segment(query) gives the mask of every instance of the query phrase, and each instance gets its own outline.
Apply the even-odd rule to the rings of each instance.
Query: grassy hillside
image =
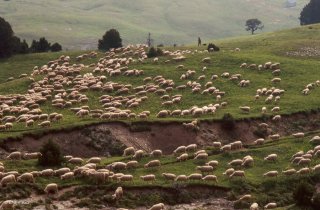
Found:
[[[38,193],[43,193],[42,190],[47,184],[53,182],[58,183],[61,189],[66,187],[75,186],[79,188],[71,192],[60,195],[59,200],[70,199],[75,197],[79,199],[86,197],[85,205],[100,205],[108,202],[118,207],[127,207],[134,208],[138,205],[149,206],[155,203],[162,202],[171,205],[181,201],[175,200],[155,190],[152,194],[145,193],[142,188],[150,189],[160,187],[166,189],[176,190],[180,196],[184,197],[185,202],[190,202],[187,197],[191,198],[193,192],[183,192],[183,187],[188,186],[192,187],[197,185],[218,186],[230,190],[228,194],[229,199],[236,200],[240,195],[249,194],[253,196],[251,202],[257,202],[261,207],[269,202],[277,202],[278,206],[286,206],[295,202],[292,197],[292,193],[297,185],[302,181],[306,181],[314,185],[320,181],[320,175],[317,171],[307,175],[284,176],[281,171],[293,168],[298,170],[303,167],[290,163],[292,155],[299,151],[307,151],[312,149],[312,145],[308,142],[311,137],[318,134],[318,132],[313,132],[308,134],[304,139],[295,139],[291,137],[282,138],[279,142],[270,142],[262,146],[248,148],[238,151],[227,153],[220,153],[216,150],[212,148],[206,148],[206,151],[210,154],[208,160],[215,160],[219,161],[219,165],[213,173],[218,177],[218,183],[209,183],[201,181],[189,181],[186,183],[173,183],[164,179],[161,174],[164,173],[173,173],[177,175],[183,174],[188,175],[197,172],[195,168],[204,164],[207,161],[193,160],[190,152],[190,159],[185,162],[177,162],[174,156],[164,156],[158,159],[162,162],[162,167],[151,169],[146,169],[142,166],[153,158],[145,157],[140,160],[138,168],[122,171],[117,171],[126,174],[132,174],[134,178],[133,182],[123,183],[121,185],[125,190],[124,198],[115,203],[110,200],[111,190],[120,184],[112,181],[107,182],[98,187],[89,179],[79,177],[74,180],[62,181],[58,177],[46,178],[36,178],[36,183],[34,189],[40,189]],[[235,167],[239,170],[245,170],[246,178],[241,178],[229,179],[221,173],[230,168],[227,163],[235,159],[241,159],[248,154],[254,158],[254,166],[250,167]],[[37,170],[45,169],[36,165],[36,160],[30,160],[28,161],[3,161],[7,171],[16,170],[20,173]],[[115,157],[110,158],[104,158],[97,168],[102,168],[111,163],[117,161],[121,161],[128,162],[132,158]],[[20,197],[29,196],[31,190],[29,185],[26,189],[20,188],[24,185],[18,184],[12,189],[17,189],[15,196]],[[148,174],[156,174],[156,181],[152,183],[147,183],[141,180],[140,176]],[[262,159],[272,153],[278,154],[279,159],[275,162],[267,162]],[[279,177],[273,178],[263,177],[263,174],[274,169],[279,172]],[[313,166],[319,163],[319,159],[314,158],[309,166]],[[137,190],[141,189],[140,193],[136,194],[131,193],[130,189],[134,188],[135,186]],[[7,192],[6,196],[11,196],[11,191],[6,188],[1,188],[2,192]],[[0,200],[5,199],[0,193]],[[66,166],[73,168],[70,164]]]
[[[264,31],[271,31],[298,26],[299,22],[298,18],[301,10],[308,0],[299,0],[296,7],[290,8],[285,8],[285,0],[217,0],[171,1],[161,0],[157,1],[137,0],[130,4],[125,0],[95,0],[90,2],[83,0],[71,0],[67,1],[57,0],[48,1],[44,0],[13,0],[9,1],[0,1],[0,15],[9,21],[17,35],[30,41],[41,36],[47,37],[51,42],[58,41],[67,49],[95,49],[97,41],[108,28],[117,28],[120,32],[125,43],[144,43],[149,32],[151,32],[156,44],[164,43],[168,45],[173,43],[182,44],[196,42],[199,35],[205,43],[209,39],[243,35],[248,33],[244,30],[244,22],[250,18],[259,18],[265,25]]]
[[[318,64],[319,66],[318,55],[308,57],[288,55],[288,52],[300,52],[306,47],[318,50],[320,45],[320,41],[316,39],[320,33],[320,25],[315,25],[311,27],[304,27],[278,32],[227,40],[217,42],[221,48],[221,52],[200,54],[186,54],[185,70],[176,70],[177,63],[163,63],[171,57],[160,57],[159,63],[154,63],[151,58],[142,64],[134,63],[129,65],[129,69],[142,69],[146,73],[142,76],[136,77],[117,76],[108,78],[108,81],[118,82],[124,84],[131,84],[135,87],[143,84],[143,77],[161,75],[168,79],[172,79],[177,85],[186,84],[187,80],[179,80],[180,76],[188,69],[196,69],[196,75],[189,80],[200,82],[203,86],[209,80],[212,74],[221,75],[224,71],[233,74],[241,74],[243,79],[251,81],[250,86],[241,88],[236,83],[220,77],[212,84],[227,94],[221,99],[229,104],[226,108],[218,109],[216,113],[203,115],[201,119],[221,119],[225,113],[231,113],[235,119],[254,117],[262,117],[261,108],[266,105],[268,111],[267,116],[275,115],[269,111],[275,106],[280,106],[281,110],[278,114],[289,114],[302,111],[319,110],[318,100],[320,92],[317,87],[311,91],[310,95],[304,96],[301,92],[307,84],[314,82],[319,79]],[[56,59],[61,53],[50,53],[48,54],[35,54],[24,56],[16,56],[0,62],[0,94],[6,95],[18,93],[22,94],[26,92],[31,82],[28,78],[14,80],[10,82],[4,82],[10,76],[18,77],[21,73],[30,73],[35,65],[42,66],[50,60]],[[149,121],[169,121],[190,120],[191,116],[161,119],[155,117],[161,109],[188,109],[195,105],[201,106],[218,103],[213,95],[192,94],[190,88],[182,91],[174,89],[170,95],[181,94],[183,98],[181,103],[168,108],[162,105],[160,97],[154,94],[148,94],[149,99],[136,108],[131,109],[135,114],[148,109],[151,113]],[[80,119],[68,109],[57,109],[52,107],[50,101],[41,106],[43,113],[59,112],[65,116],[62,122],[53,124],[52,128],[58,128],[91,123],[101,121],[88,117]],[[244,62],[260,64],[268,61],[281,62],[281,75],[277,76],[283,80],[277,85],[270,82],[274,77],[270,71],[264,71],[240,69],[239,65]],[[264,87],[269,88],[273,87],[284,89],[285,93],[279,103],[265,104],[265,96],[255,102],[256,89]],[[0,137],[15,136],[25,132],[44,130],[37,126],[30,128],[25,128],[24,123],[16,123],[11,131],[1,132]],[[98,97],[105,93],[89,91],[85,93],[90,99],[89,103],[80,105],[89,105],[90,109],[102,109]],[[99,53],[98,58],[83,60],[84,65],[96,62],[103,55]],[[239,110],[239,106],[250,106],[251,110],[248,115]],[[84,52],[66,53],[72,57],[71,63],[76,63],[75,56]],[[201,59],[209,56],[213,61],[209,64],[202,64]],[[82,74],[92,72],[92,68],[84,68]],[[201,75],[206,75],[206,80],[200,81],[196,79]],[[240,46],[240,53],[230,50]],[[195,50],[195,47],[186,47],[181,49]],[[207,66],[207,70],[203,72],[201,70],[203,66]],[[133,90],[128,94],[134,94]],[[79,107],[79,104],[72,107]],[[37,80],[43,78],[39,76]],[[115,91],[111,95],[116,95]]]

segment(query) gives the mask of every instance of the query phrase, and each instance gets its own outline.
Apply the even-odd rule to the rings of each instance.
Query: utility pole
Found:
[[[148,34],[147,43],[148,47],[151,47],[153,43],[153,39],[151,37],[151,33]]]

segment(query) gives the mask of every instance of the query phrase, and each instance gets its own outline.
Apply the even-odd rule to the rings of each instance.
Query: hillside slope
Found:
[[[97,41],[107,29],[114,27],[118,29],[126,43],[140,43],[145,42],[147,34],[151,32],[156,44],[162,43],[169,44],[183,44],[195,42],[198,36],[202,37],[204,41],[208,39],[242,35],[247,34],[244,28],[245,21],[250,18],[259,18],[265,25],[264,31],[270,31],[293,27],[299,25],[298,17],[302,8],[309,0],[300,0],[295,8],[285,8],[285,0],[204,0],[184,1],[174,0],[170,1],[164,0],[153,1],[143,0],[136,0],[128,5],[128,0],[94,0],[90,1],[80,0],[71,0],[67,1],[57,0],[48,1],[44,0],[13,0],[11,1],[0,1],[0,15],[11,23],[17,35],[30,41],[41,36],[45,36],[51,41],[58,41],[67,49],[89,49],[96,48]]]

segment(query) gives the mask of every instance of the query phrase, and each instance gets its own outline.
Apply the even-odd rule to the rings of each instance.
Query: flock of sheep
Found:
[[[99,157],[93,157],[86,160],[78,157],[64,156],[68,164],[72,164],[72,168],[68,167],[59,168],[55,170],[51,169],[45,169],[41,171],[34,171],[26,172],[21,174],[16,171],[6,171],[5,164],[0,162],[0,187],[8,187],[13,183],[19,182],[26,183],[35,183],[38,176],[48,178],[55,176],[63,180],[84,179],[88,179],[97,184],[102,184],[108,182],[115,182],[120,185],[126,182],[130,183],[134,181],[134,176],[125,172],[128,170],[134,170],[142,167],[157,170],[161,168],[161,161],[159,160],[163,155],[162,150],[154,150],[148,154],[142,150],[137,150],[132,147],[128,147],[123,151],[123,156],[130,159],[126,162],[114,162],[101,168],[101,163],[102,159]],[[183,183],[194,181],[201,181],[209,183],[218,183],[218,176],[213,173],[221,166],[217,160],[208,160],[209,156],[206,150],[201,149],[199,150],[197,144],[191,144],[187,146],[179,146],[173,151],[172,155],[179,163],[193,158],[197,164],[204,162],[204,165],[199,165],[195,167],[194,172],[188,175],[184,174],[176,174],[168,172],[162,173],[162,178],[158,177],[154,174],[146,174],[139,177],[143,182],[150,183],[156,182],[159,178],[170,182]],[[309,142],[316,145],[312,150],[306,151],[299,151],[291,156],[291,165],[302,167],[298,170],[292,168],[281,171],[284,176],[303,175],[313,173],[320,173],[320,163],[310,168],[311,160],[320,157],[320,136],[314,136]],[[222,175],[230,179],[239,178],[241,179],[246,177],[245,173],[245,169],[254,167],[254,157],[249,155],[239,159],[234,159],[227,164],[227,169]],[[23,159],[38,159],[42,154],[38,152],[32,153],[24,153],[16,151],[11,153],[6,157],[7,161],[19,161]],[[225,152],[235,151],[244,149],[242,141],[236,141],[227,145],[222,145],[221,142],[214,142],[215,149]],[[59,187],[57,183],[49,183],[44,190],[47,194],[57,194]],[[118,200],[122,198],[125,190],[119,185],[112,196],[113,199]],[[276,163],[278,159],[278,154],[269,154],[264,159],[265,162]],[[260,176],[273,178],[280,175],[278,171],[268,171]],[[13,209],[14,202],[10,200],[3,202],[1,209]],[[253,197],[249,194],[240,197],[237,201],[242,201],[253,202]],[[164,209],[165,204],[161,203],[149,208],[152,210]],[[140,162],[142,158],[148,156],[153,159],[142,166]],[[278,207],[276,203],[269,203],[264,206],[265,209],[270,209]],[[250,210],[255,210],[259,209],[258,203],[252,203]],[[303,138],[305,133],[295,133],[292,137],[299,138]],[[12,208],[6,208],[2,206],[11,206]]]

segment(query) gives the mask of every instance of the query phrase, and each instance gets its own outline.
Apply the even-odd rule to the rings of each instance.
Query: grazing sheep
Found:
[[[123,191],[122,187],[117,187],[117,189],[116,189],[114,194],[112,195],[112,199],[114,199],[118,200],[122,198],[123,196]]]
[[[44,192],[45,190],[46,194],[50,194],[50,193],[54,194],[58,193],[58,185],[56,183],[53,183],[49,184],[45,187]]]
[[[283,173],[283,174],[287,176],[290,176],[296,173],[296,170],[294,169],[289,169],[281,172]]]
[[[256,145],[263,145],[265,140],[262,138],[260,138],[254,141],[255,146]]]
[[[308,168],[304,168],[300,169],[298,172],[297,170],[297,174],[303,175],[304,174],[309,174],[310,173],[310,169]]]
[[[112,169],[115,170],[125,170],[127,166],[126,163],[120,162],[115,162],[111,164]]]
[[[144,168],[148,168],[159,167],[161,166],[161,162],[158,160],[153,160],[151,161],[150,161],[144,165]]]
[[[237,170],[239,171],[234,171],[229,177],[230,179],[234,177],[245,177],[245,172],[243,171]]]
[[[14,201],[10,200],[5,200],[0,206],[0,210],[15,210],[15,205]]]
[[[70,172],[66,173],[60,176],[60,179],[63,180],[73,179],[74,177],[74,172]]]
[[[169,180],[174,181],[176,177],[176,175],[171,173],[162,173],[162,176],[167,180]]]
[[[118,180],[118,182],[124,182],[128,181],[129,183],[129,181],[133,182],[133,176],[131,175],[123,175],[117,178]]]
[[[239,109],[245,113],[249,113],[251,108],[248,106],[240,106]]]
[[[222,174],[227,176],[228,176],[228,177],[235,172],[235,169],[231,168],[228,169]]]
[[[227,164],[230,166],[241,166],[241,165],[243,161],[240,159],[234,159],[236,160],[233,160]]]
[[[208,162],[205,164],[213,167],[214,167],[214,168],[218,166],[219,164],[219,162],[215,160],[213,160]]]
[[[264,158],[264,160],[269,161],[276,161],[278,157],[277,154],[272,154],[268,155],[268,156]]]
[[[212,166],[206,165],[204,166],[197,166],[196,169],[197,170],[201,171],[203,173],[209,173],[214,171],[214,168]]]
[[[195,144],[191,144],[187,146],[186,149],[187,152],[192,152],[196,150],[197,149],[197,145]],[[196,121],[191,123],[194,124],[196,125],[198,123]]]
[[[184,153],[182,154],[178,157],[175,159],[179,162],[186,161],[188,158],[189,157],[187,153]]]
[[[188,178],[190,180],[201,180],[202,178],[202,174],[196,173],[189,175]]]
[[[2,178],[0,184],[1,187],[3,187],[10,183],[16,183],[16,180],[15,175],[11,174],[9,175],[8,175]]]
[[[46,169],[41,171],[41,176],[43,176],[47,177],[55,175],[54,174],[54,173],[53,169]]]
[[[229,144],[227,145],[222,146],[220,150],[224,152],[230,151],[231,149],[231,145]]]
[[[144,153],[144,151],[142,150],[138,150],[134,153],[133,158],[139,160],[143,157]]]
[[[126,165],[127,169],[137,168],[139,164],[137,161],[130,161],[126,163]]]
[[[212,181],[217,183],[218,181],[218,180],[217,176],[213,175],[206,175],[206,176],[202,178],[202,180],[207,181]]]
[[[222,145],[222,143],[220,142],[213,142],[213,147],[216,148],[220,149]]]
[[[22,176],[17,177],[17,181],[19,182],[23,182],[34,183],[35,181],[33,175],[34,174],[29,173],[25,173],[21,175]]]
[[[37,159],[43,155],[39,152],[34,152],[36,153],[25,153],[23,156],[24,159],[28,160],[33,159]]]
[[[178,175],[175,179],[176,182],[186,182],[188,179],[189,178],[185,175]]]
[[[313,144],[320,144],[320,136],[314,136],[309,142]]]
[[[59,176],[60,177],[62,175],[67,173],[71,171],[70,168],[62,168],[55,170],[54,173],[55,176]]]
[[[274,121],[280,121],[281,120],[281,116],[280,115],[276,115],[271,119]]]
[[[38,126],[45,128],[46,127],[50,127],[51,126],[51,122],[49,121],[44,121],[38,124]]]
[[[274,141],[277,140],[281,139],[280,138],[280,135],[278,134],[273,134],[275,135],[270,135],[269,138]]]
[[[75,165],[80,165],[85,161],[81,158],[72,158],[67,162]]]
[[[270,171],[268,172],[263,174],[264,177],[277,177],[278,175],[278,171]]]
[[[241,166],[250,167],[248,166],[253,166],[254,164],[254,160],[251,156],[248,156],[244,157],[242,161],[243,161],[241,165]]]
[[[148,174],[150,175],[140,176],[140,178],[144,181],[148,182],[152,182],[156,181],[156,178],[154,174]]]
[[[156,157],[154,158],[158,157],[161,157],[162,155],[162,150],[155,150],[151,152],[150,155],[152,157]]]
[[[194,158],[196,160],[206,160],[208,158],[208,154],[206,153],[201,153],[197,154]]]
[[[21,152],[20,152],[16,151],[18,152],[13,152],[9,154],[6,158],[6,159],[13,160],[21,160],[22,155]]]
[[[258,203],[254,203],[250,206],[250,210],[259,210],[259,206]]]
[[[273,83],[280,83],[281,82],[281,78],[274,78],[270,81]]]
[[[275,203],[269,203],[265,205],[264,208],[265,209],[272,209],[277,208],[277,204]]]
[[[174,155],[184,153],[186,152],[186,147],[184,146],[180,146],[174,150],[173,153]]]
[[[149,209],[147,210],[164,210],[165,209],[165,205],[163,203],[159,203],[154,205]]]
[[[303,138],[305,134],[303,132],[300,132],[292,134],[293,137],[298,138]]]
[[[127,156],[134,155],[135,151],[136,150],[132,147],[129,147],[125,149],[123,153],[123,156]]]

